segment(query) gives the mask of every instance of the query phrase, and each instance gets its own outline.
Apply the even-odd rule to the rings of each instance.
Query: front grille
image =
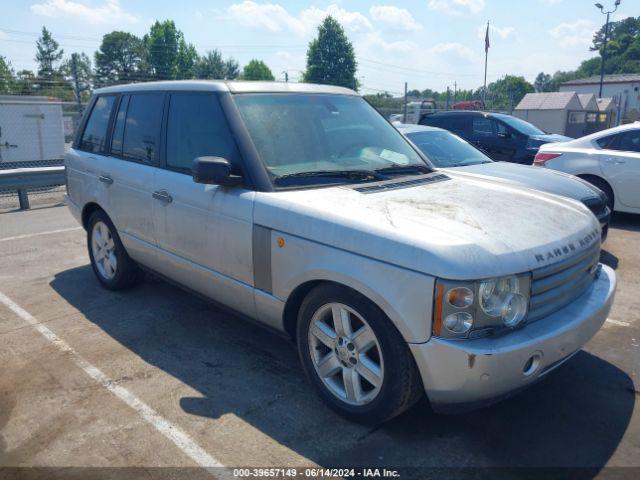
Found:
[[[585,292],[593,282],[597,273],[600,251],[599,243],[572,258],[532,271],[532,285],[530,306],[528,321],[533,322],[549,315],[569,304]]]

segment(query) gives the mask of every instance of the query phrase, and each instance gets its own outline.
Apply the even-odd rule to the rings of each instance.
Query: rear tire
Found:
[[[406,342],[386,315],[372,302],[357,292],[337,285],[325,284],[314,288],[303,301],[298,316],[297,341],[300,358],[306,375],[324,402],[337,413],[351,420],[368,424],[377,424],[395,417],[413,405],[424,393],[418,370]]]
[[[99,210],[91,214],[87,226],[87,245],[93,271],[102,286],[110,290],[119,290],[128,288],[140,282],[144,276],[144,272],[139,267],[128,255],[118,235],[115,227],[104,211]]]

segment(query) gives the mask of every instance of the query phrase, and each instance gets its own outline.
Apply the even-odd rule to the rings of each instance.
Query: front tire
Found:
[[[129,257],[121,241],[113,224],[106,213],[102,211],[96,211],[90,217],[87,228],[87,244],[92,268],[97,278],[104,287],[110,290],[119,290],[133,286],[143,278],[143,273],[136,263]]]
[[[417,368],[405,341],[385,314],[367,298],[348,288],[328,284],[317,287],[308,294],[301,306],[298,317],[297,340],[300,358],[306,375],[326,404],[344,417],[361,423],[374,424],[380,423],[400,414],[414,404],[422,396],[423,390]]]

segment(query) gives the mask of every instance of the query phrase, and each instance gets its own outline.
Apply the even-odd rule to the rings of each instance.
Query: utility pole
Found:
[[[605,12],[602,4],[596,2],[595,6],[600,10],[602,14],[606,14],[606,19],[604,39],[602,50],[600,76],[599,93],[598,98],[602,98],[603,83],[605,60],[606,62],[606,49],[608,38],[608,32],[609,26],[610,14],[615,12],[618,8],[622,0],[615,0],[614,9],[610,11]]]
[[[404,85],[404,106],[403,123],[406,123],[407,121],[407,108],[408,108],[407,104],[407,100],[408,88],[407,82],[405,82]]]
[[[451,87],[447,86],[446,101],[446,110],[449,110],[450,100],[450,88]]]
[[[455,103],[457,100],[457,81],[454,81],[454,93],[453,102]]]
[[[79,76],[78,71],[77,58],[77,54],[71,54],[71,73],[73,81],[74,87],[78,108],[78,114],[81,113],[82,109],[81,94]],[[79,119],[80,115],[78,115]]]
[[[489,30],[489,22],[488,20],[487,25],[485,39],[485,62],[484,79],[483,96],[482,100],[483,104],[483,109],[486,109],[486,102],[487,80],[488,53],[490,47]]]

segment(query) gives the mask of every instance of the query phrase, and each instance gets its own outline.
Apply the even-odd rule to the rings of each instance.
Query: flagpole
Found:
[[[487,23],[487,27],[485,41],[485,64],[484,77],[483,100],[483,109],[486,109],[486,100],[487,78],[487,70],[488,60],[489,40],[488,42],[489,34],[489,20]]]

